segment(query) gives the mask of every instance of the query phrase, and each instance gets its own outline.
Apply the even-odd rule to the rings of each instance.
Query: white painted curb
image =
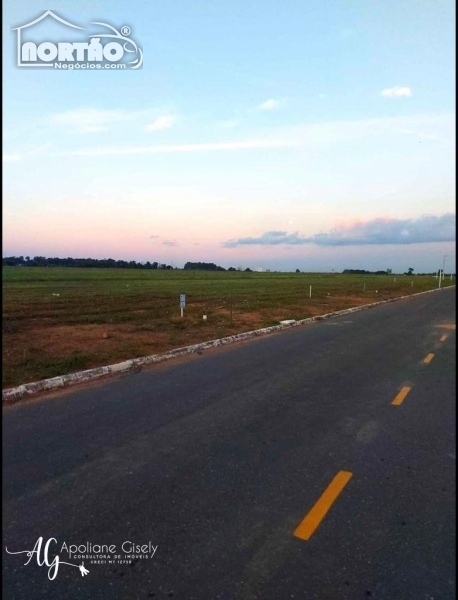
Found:
[[[255,337],[265,335],[290,328],[371,308],[379,305],[438,291],[440,290],[437,288],[427,291],[377,302],[342,310],[281,325],[277,325],[196,344],[172,350],[166,353],[152,355],[135,359],[128,360],[112,365],[100,367],[30,383],[7,389],[2,391],[2,403],[7,404],[38,393],[89,381],[106,375],[126,373],[139,371],[141,367],[153,363],[157,363],[177,357],[216,347],[241,341]],[[448,286],[444,289],[454,288],[457,286]]]

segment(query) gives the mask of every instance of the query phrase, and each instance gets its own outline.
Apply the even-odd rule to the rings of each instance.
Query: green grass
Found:
[[[4,341],[3,360],[3,386],[9,386],[167,349],[185,344],[277,323],[281,319],[298,319],[367,302],[423,291],[437,287],[437,279],[430,276],[377,276],[309,273],[263,273],[184,271],[155,271],[120,269],[102,269],[3,267],[3,323]],[[184,320],[180,318],[179,293],[185,293],[187,301]],[[115,341],[99,342],[103,332],[108,330]],[[208,324],[202,322],[202,314],[208,314]],[[232,326],[229,307],[232,301],[233,312]],[[443,285],[455,284],[447,278]],[[312,300],[308,297],[312,284]]]

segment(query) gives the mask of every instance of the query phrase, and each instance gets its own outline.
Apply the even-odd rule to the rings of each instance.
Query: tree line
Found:
[[[384,271],[383,270],[375,271],[371,271],[359,269],[346,269],[341,272],[344,274],[352,274],[375,275],[388,275],[393,274],[392,269],[388,269]],[[437,272],[421,273],[417,273],[418,276],[434,276],[438,274],[440,270]],[[403,274],[408,276],[414,275],[414,268],[409,267],[407,271]],[[402,273],[397,273],[397,275],[402,275]]]
[[[112,268],[135,269],[164,269],[171,270],[174,268],[170,265],[150,261],[142,262],[109,259],[75,258],[62,258],[37,256],[33,257],[25,256],[11,256],[2,258],[2,262],[3,266],[18,266],[41,267],[69,267],[92,268]]]
[[[173,270],[175,267],[163,263],[146,261],[142,262],[119,260],[112,259],[74,258],[69,257],[65,258],[36,256],[32,257],[28,256],[11,256],[2,258],[3,266],[55,267],[105,268],[139,269],[164,270]],[[184,270],[227,271],[232,272],[237,271],[252,272],[252,268],[230,267],[226,269],[211,262],[187,262],[184,266]],[[343,274],[364,275],[388,275],[392,274],[392,269],[373,271],[358,269],[346,269],[342,271]],[[414,268],[409,267],[405,275],[413,275]],[[417,275],[437,275],[438,271],[433,273],[417,273]],[[300,269],[296,269],[296,273],[300,273]]]
[[[370,271],[361,269],[346,269],[341,272],[344,274],[358,274],[379,275],[384,275],[391,274],[391,269],[374,271]]]
[[[175,268],[170,265],[150,261],[142,262],[119,260],[112,259],[74,258],[69,257],[65,258],[36,256],[32,257],[28,256],[11,256],[2,258],[2,266],[54,267],[104,268],[143,269],[153,269],[171,270]],[[187,262],[183,268],[187,270],[227,271],[226,269],[213,263],[199,262]],[[241,267],[236,268],[229,267],[228,271],[242,271]],[[251,269],[245,268],[244,272],[251,272]]]
[[[184,270],[195,270],[218,271],[242,271],[241,267],[236,268],[234,267],[230,267],[226,269],[213,263],[199,262],[187,262],[184,266]],[[251,268],[246,268],[243,272],[252,272]]]

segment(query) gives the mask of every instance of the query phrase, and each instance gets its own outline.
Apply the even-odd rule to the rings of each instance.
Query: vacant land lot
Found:
[[[437,279],[430,276],[383,276],[324,274],[164,271],[107,269],[5,267],[3,271],[4,298],[3,323],[3,388],[11,386],[122,360],[160,352],[192,343],[275,324],[284,319],[299,319],[376,301],[426,290],[437,287]],[[186,293],[185,318],[180,318],[179,293]],[[446,278],[444,285],[455,283]],[[202,321],[203,314],[208,316],[207,322]],[[308,297],[312,285],[312,298]]]

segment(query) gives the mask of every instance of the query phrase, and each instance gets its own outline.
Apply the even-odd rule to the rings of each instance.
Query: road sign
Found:
[[[186,295],[184,294],[180,294],[180,307],[184,308],[186,305]]]

